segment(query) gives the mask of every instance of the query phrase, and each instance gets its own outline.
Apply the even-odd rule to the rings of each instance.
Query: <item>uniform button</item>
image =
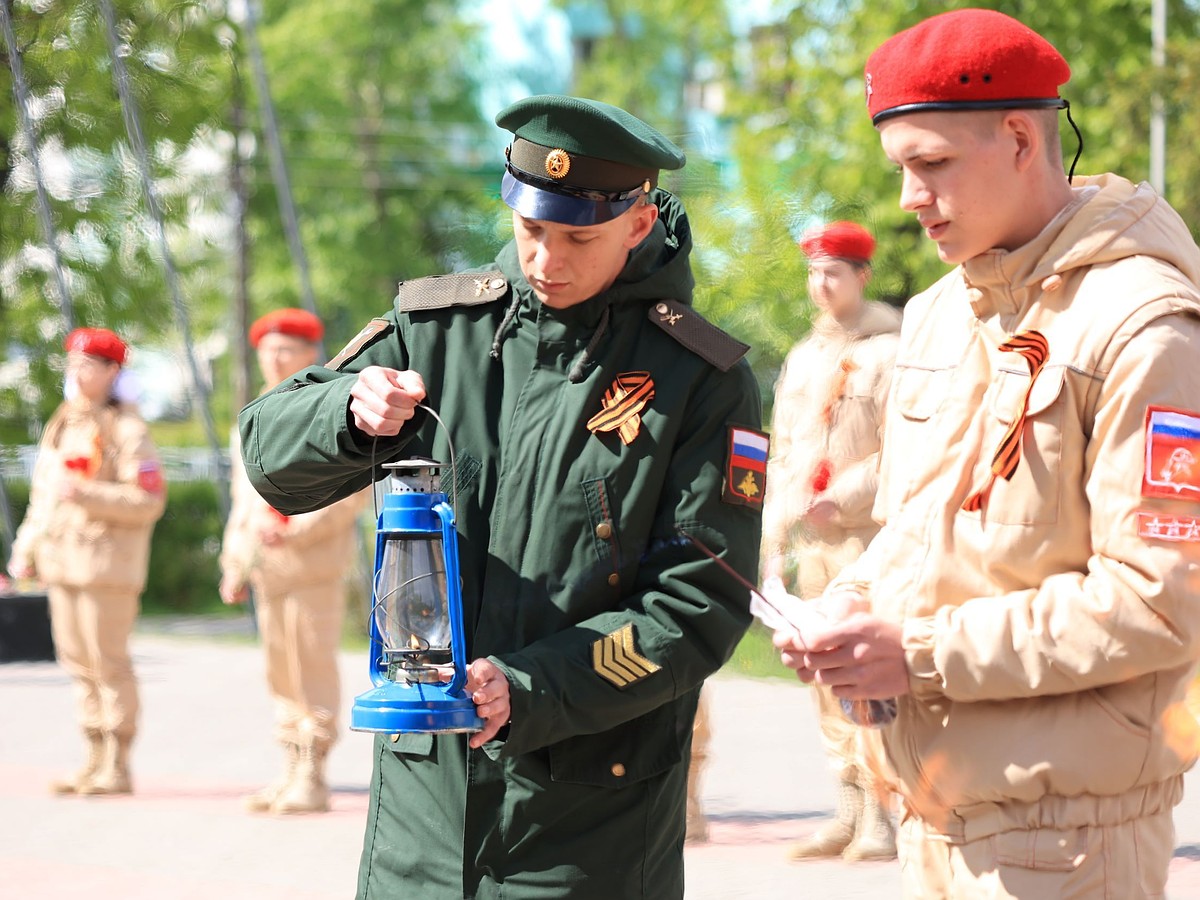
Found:
[[[390,739],[392,743],[397,743],[400,736],[399,732],[395,734],[391,735]]]
[[[596,526],[595,533],[598,538],[602,540],[608,540],[612,534],[612,529],[611,524],[607,521],[603,521]]]
[[[490,285],[493,290],[499,290],[506,287],[506,283],[504,279],[496,278],[491,281],[491,285]]]
[[[656,311],[661,314],[667,313],[669,309],[665,303],[659,303],[656,307]]]
[[[611,768],[612,774],[618,778],[623,777],[626,773],[626,769],[624,765],[620,763],[614,763]]]
[[[618,573],[613,573],[608,576],[607,582],[610,586],[615,587],[619,586],[620,580]]]

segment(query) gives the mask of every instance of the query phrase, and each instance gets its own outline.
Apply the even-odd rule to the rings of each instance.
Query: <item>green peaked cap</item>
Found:
[[[599,224],[619,216],[657,186],[659,170],[681,168],[686,161],[683,152],[659,131],[620,108],[598,101],[562,95],[539,95],[519,101],[498,113],[495,122],[515,135],[506,153],[506,164],[500,192],[505,203],[524,217],[582,226]]]
[[[496,115],[496,124],[523,139],[537,144],[640,168],[674,170],[683,167],[687,159],[682,150],[657,130],[624,110],[600,101],[563,95],[539,95],[519,100]]]

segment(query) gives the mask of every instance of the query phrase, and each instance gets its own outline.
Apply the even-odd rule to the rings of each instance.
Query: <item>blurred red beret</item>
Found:
[[[963,9],[936,15],[886,40],[869,58],[865,67],[866,98],[873,125],[895,115],[925,111],[1024,108],[1063,108],[1068,104],[1058,96],[1058,87],[1070,79],[1070,67],[1062,56],[1049,42],[1024,24],[998,11],[977,9]]]
[[[127,361],[128,346],[112,331],[100,328],[76,328],[68,334],[64,342],[64,347],[67,352],[79,352],[107,359],[122,365]]]
[[[824,227],[806,232],[799,242],[801,248],[808,258],[824,256],[852,260],[870,261],[875,248],[875,241],[869,232],[861,226],[847,221],[836,221]]]
[[[320,341],[324,332],[323,325],[318,317],[306,310],[295,308],[283,308],[267,313],[254,322],[249,331],[249,339],[251,346],[256,348],[263,337],[270,333],[278,333],[293,336],[314,343]]]

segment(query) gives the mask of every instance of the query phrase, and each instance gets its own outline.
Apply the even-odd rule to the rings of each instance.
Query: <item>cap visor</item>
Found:
[[[549,192],[521,182],[506,171],[502,178],[501,195],[505,204],[525,218],[576,226],[585,226],[599,224],[612,220],[627,211],[636,201],[637,197],[615,202],[590,200]]]

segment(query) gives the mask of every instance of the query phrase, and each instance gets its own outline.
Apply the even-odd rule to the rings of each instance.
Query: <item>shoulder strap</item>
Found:
[[[729,371],[749,350],[750,346],[734,338],[706,320],[690,306],[674,300],[660,300],[649,307],[648,318],[683,346],[722,371]]]
[[[397,312],[407,312],[445,308],[455,306],[472,306],[492,302],[504,296],[508,289],[508,282],[499,270],[487,272],[460,273],[425,277],[400,283],[396,300]]]

